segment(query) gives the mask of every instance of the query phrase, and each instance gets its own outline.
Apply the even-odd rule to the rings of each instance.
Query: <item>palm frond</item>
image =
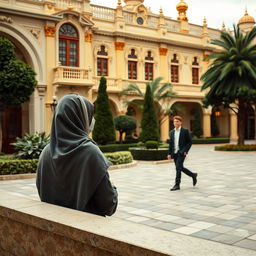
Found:
[[[140,89],[136,84],[129,84],[128,87],[123,90],[119,93],[120,96],[128,94],[130,92],[134,92],[138,94],[139,96],[143,97],[144,94],[143,93]]]

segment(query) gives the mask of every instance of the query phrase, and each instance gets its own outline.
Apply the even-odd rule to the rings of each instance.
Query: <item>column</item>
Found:
[[[47,24],[44,28],[45,33],[46,55],[46,78],[47,84],[46,97],[46,101],[45,105],[46,109],[45,110],[45,127],[46,133],[50,133],[52,116],[53,116],[53,113],[51,109],[51,104],[53,100],[53,86],[54,74],[53,69],[55,68],[56,54],[55,41],[55,37],[56,27],[51,24]]]
[[[85,44],[85,57],[86,55],[85,62],[85,66],[87,70],[88,68],[88,80],[92,81],[92,74],[95,67],[93,61],[93,53],[92,44],[93,34],[89,32],[85,32],[84,38]],[[86,91],[86,95],[85,96],[88,100],[92,102],[92,87],[88,87]],[[97,60],[96,58],[96,62],[97,64]],[[97,72],[97,71],[98,70],[94,71]]]
[[[163,81],[168,81],[168,67],[167,56],[168,48],[160,46],[162,47],[159,48],[160,62],[160,66],[159,64],[160,72],[160,76],[163,77]]]
[[[208,109],[203,109],[203,137],[211,137],[211,114],[212,108],[210,107],[206,108]]]
[[[161,133],[160,136],[160,140],[163,141],[167,141],[165,140],[169,139],[169,116],[164,116],[162,122],[161,120],[160,133]]]
[[[229,110],[230,118],[230,140],[233,141],[237,141],[238,137],[238,131],[237,127],[238,125],[238,121],[237,114],[233,113],[235,112],[231,110]]]
[[[125,42],[121,42],[117,41],[115,42],[116,58],[116,75],[118,88],[122,90],[122,79],[125,78],[125,66],[126,66],[124,62],[125,60],[124,52]]]

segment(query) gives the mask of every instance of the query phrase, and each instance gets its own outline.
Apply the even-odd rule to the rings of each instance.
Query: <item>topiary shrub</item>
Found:
[[[167,158],[168,152],[168,148],[154,149],[133,148],[129,148],[130,151],[133,157],[133,159],[138,160],[150,160],[154,161],[161,160],[166,160]]]
[[[113,165],[117,165],[122,164],[131,163],[133,160],[132,154],[128,151],[120,151],[118,152],[110,153],[106,153],[104,154],[109,161],[112,162]]]
[[[147,149],[158,149],[158,142],[156,141],[146,141],[145,145]]]
[[[95,104],[95,120],[96,120],[93,132],[93,138],[98,144],[103,145],[114,143],[116,139],[116,135],[115,133],[113,117],[110,106],[107,90],[106,78],[105,77],[101,77],[100,81],[100,85],[99,85],[97,98]]]
[[[100,148],[102,152],[114,152],[125,151],[129,151],[129,148],[132,147],[136,147],[137,145],[137,143],[132,143],[128,144],[116,144],[100,145],[99,148]]]
[[[45,132],[41,133],[37,133],[37,131],[34,135],[24,134],[26,135],[22,138],[16,138],[16,142],[10,144],[15,147],[16,151],[17,149],[16,157],[20,159],[38,159],[44,147],[49,143],[50,139],[49,135],[48,134],[47,136]]]

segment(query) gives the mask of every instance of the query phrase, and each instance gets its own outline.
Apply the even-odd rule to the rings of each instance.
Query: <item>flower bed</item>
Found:
[[[244,145],[235,145],[227,144],[229,145],[215,146],[215,150],[218,151],[256,151],[256,145],[252,144]]]

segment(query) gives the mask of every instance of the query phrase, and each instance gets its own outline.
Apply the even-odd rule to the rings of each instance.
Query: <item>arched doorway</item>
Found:
[[[10,106],[6,108],[6,105],[4,109],[4,110],[1,114],[0,120],[1,124],[2,140],[0,143],[2,143],[2,149],[1,147],[2,152],[7,153],[7,154],[14,153],[15,150],[11,143],[15,142],[16,138],[22,136],[22,106]],[[0,33],[0,36],[6,38],[15,45],[14,49],[16,54],[17,59],[25,62],[25,58],[22,52],[15,44],[10,37],[4,34]]]
[[[6,109],[3,113],[1,125],[2,127],[2,151],[5,153],[13,153],[14,151],[14,147],[10,144],[14,142],[15,142],[16,137],[21,137],[21,131],[22,133],[21,126],[22,128],[21,117],[21,108],[20,106],[18,107],[11,107]]]
[[[247,114],[246,116],[245,114],[245,139],[249,140],[251,139],[255,139],[255,112],[253,108],[254,107],[249,107]]]
[[[203,135],[203,119],[202,108],[200,104],[199,103],[191,102],[175,102],[171,107],[172,113],[169,119],[169,130],[173,129],[174,128],[173,123],[173,116],[178,115],[182,117],[183,121],[182,126],[183,126],[189,130],[191,134],[193,134],[198,137],[202,135]],[[198,132],[199,127],[201,130],[201,132]]]

